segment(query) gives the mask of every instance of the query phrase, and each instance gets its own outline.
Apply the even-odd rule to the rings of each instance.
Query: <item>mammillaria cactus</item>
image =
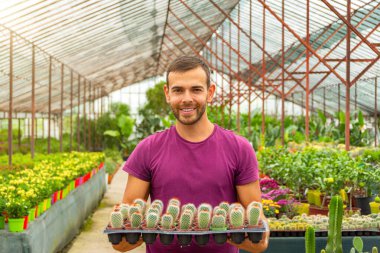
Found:
[[[181,204],[180,200],[177,198],[171,198],[169,201],[168,206],[171,205],[175,205],[180,206]]]
[[[182,208],[182,212],[187,211],[185,210],[189,210],[194,214],[196,213],[197,209],[195,205],[191,203],[187,203],[189,204],[185,204]]]
[[[154,207],[149,207],[146,213],[147,214],[151,213],[155,213],[159,215],[160,217],[161,215],[161,213],[159,209]]]
[[[148,212],[145,219],[146,219],[146,227],[149,228],[156,228],[159,220],[159,215],[156,213],[152,212]]]
[[[207,211],[211,213],[212,211],[213,210],[211,205],[207,203],[203,203],[201,204],[200,204],[198,208],[198,212],[203,211]]]
[[[253,205],[249,205],[247,209],[247,217],[249,226],[256,226],[258,225],[261,211],[261,208],[257,206]]]
[[[128,215],[130,221],[132,214],[137,212],[142,213],[141,206],[138,204],[133,204],[133,205],[129,207],[129,210]]]
[[[127,204],[121,204],[120,209],[120,213],[121,211],[124,220],[128,219],[129,205]]]
[[[170,214],[167,213],[165,214],[161,217],[161,225],[163,228],[168,230],[173,228],[173,224],[174,224],[173,220],[173,216]]]
[[[211,213],[207,211],[201,211],[198,213],[197,224],[199,229],[208,229],[210,223],[211,217]]]
[[[246,207],[248,208],[250,206],[255,206],[260,208],[261,210],[262,208],[262,203],[261,202],[253,201]]]
[[[191,229],[191,228],[193,221],[193,215],[192,211],[188,210],[181,214],[180,219],[179,225],[181,230],[187,230]]]
[[[219,214],[225,216],[223,217],[227,217],[227,212],[223,209],[219,207],[216,207],[214,210],[214,215]]]
[[[230,223],[233,228],[240,228],[244,226],[244,213],[240,208],[236,207],[230,211],[229,215],[229,219]],[[223,210],[224,212],[224,209],[220,209]]]
[[[111,227],[116,229],[117,228],[122,228],[123,221],[123,217],[121,212],[119,211],[115,211],[111,213],[110,221]]]
[[[144,213],[145,211],[146,205],[146,201],[142,199],[135,199],[133,203],[134,204],[136,204],[140,206],[141,208],[141,212]]]
[[[212,218],[211,224],[212,230],[222,230],[226,229],[226,217],[225,217],[222,215],[214,215]]]
[[[220,203],[219,206],[221,208],[225,210],[227,214],[229,210],[229,203],[225,201],[224,201]]]
[[[172,215],[173,219],[173,221],[176,221],[178,218],[180,210],[180,207],[176,205],[172,204],[174,205],[169,205],[167,208],[166,214],[167,213],[171,215]]]
[[[131,215],[131,227],[136,229],[140,228],[142,221],[143,217],[141,213],[137,212],[136,212]]]
[[[229,213],[232,209],[237,208],[241,209],[244,213],[245,209],[244,208],[240,203],[232,203],[229,207],[229,211],[226,213]]]

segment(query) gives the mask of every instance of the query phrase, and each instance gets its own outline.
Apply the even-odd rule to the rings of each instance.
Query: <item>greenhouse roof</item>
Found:
[[[13,111],[28,112],[32,110],[31,103],[32,80],[35,79],[36,112],[49,112],[49,83],[51,83],[51,112],[55,113],[97,98],[139,81],[163,74],[169,62],[179,55],[188,54],[199,54],[207,60],[211,67],[225,78],[231,78],[232,82],[241,81],[247,84],[239,86],[241,93],[247,92],[249,86],[253,87],[253,96],[259,96],[265,90],[267,96],[278,87],[275,93],[278,97],[284,72],[284,89],[288,100],[304,106],[306,82],[306,49],[305,45],[307,21],[306,1],[250,0],[231,1],[211,0],[202,1],[188,0],[123,1],[79,0],[71,1],[17,0],[15,1],[0,1],[0,111],[9,111],[9,83],[13,82]],[[310,0],[310,49],[314,51],[310,53],[310,89],[314,89],[312,109],[325,109],[332,113],[345,106],[346,55],[346,0]],[[380,0],[351,0],[351,9],[351,64],[350,79],[356,81],[351,90],[352,109],[358,107],[366,114],[373,114],[375,106],[375,78],[380,72]],[[35,59],[35,75],[33,78],[33,50]],[[282,50],[282,33],[284,29],[284,54]],[[284,55],[284,71],[280,64]],[[227,88],[220,96],[228,96]],[[237,92],[235,86],[233,94]]]

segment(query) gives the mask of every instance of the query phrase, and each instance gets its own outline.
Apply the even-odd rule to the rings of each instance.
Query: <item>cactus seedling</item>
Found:
[[[210,223],[211,217],[211,213],[207,211],[200,211],[198,214],[197,224],[199,229],[208,229]]]
[[[236,207],[230,211],[229,216],[229,220],[232,228],[239,228],[243,227],[244,223],[244,213],[240,208]],[[223,211],[224,211],[224,209],[220,209]]]
[[[253,201],[248,205],[247,209],[249,206],[255,206],[260,208],[261,210],[262,208],[262,203],[261,202]]]
[[[211,228],[213,230],[225,230],[226,228],[226,217],[225,217],[222,215],[215,215],[212,217]]]
[[[229,203],[224,201],[225,202],[221,202],[219,205],[219,207],[225,210],[227,214],[229,210]]]
[[[168,206],[171,205],[175,205],[180,206],[181,204],[179,199],[177,198],[171,198],[169,201]]]
[[[121,204],[120,209],[120,213],[121,211],[124,220],[128,219],[128,217],[129,205],[127,204]]]
[[[152,212],[148,212],[146,216],[146,227],[152,229],[152,228],[156,228],[159,220],[159,216],[158,213]],[[154,210],[156,210],[155,208]]]
[[[191,228],[193,221],[193,215],[191,211],[190,210],[183,212],[181,215],[179,225],[181,230],[187,230],[191,229]]]
[[[178,218],[180,210],[180,207],[176,205],[172,204],[174,205],[169,205],[167,208],[166,214],[167,213],[171,215],[172,215],[173,219],[173,221],[176,221]]]
[[[189,203],[185,205],[184,204],[182,212],[187,211],[185,210],[189,210],[194,214],[196,213],[197,209],[195,205],[191,203]]]
[[[140,206],[141,208],[141,212],[144,213],[145,211],[146,205],[146,201],[142,199],[135,199],[133,203],[134,204],[136,204]]]
[[[173,216],[170,214],[167,213],[165,214],[161,217],[161,225],[163,228],[168,230],[173,228],[173,224],[174,224],[173,220]]]
[[[141,213],[142,212],[141,210],[141,206],[137,204],[133,204],[133,205],[129,207],[129,209],[128,216],[130,220],[132,215],[132,214],[137,212]]]
[[[213,210],[211,205],[207,203],[203,203],[201,204],[200,204],[198,208],[198,212],[203,211],[207,211],[211,213],[212,211]]]
[[[111,221],[110,223],[112,228],[122,228],[123,220],[122,213],[119,211],[115,211],[117,212],[112,212],[111,215],[110,219]]]
[[[223,217],[227,217],[227,212],[223,209],[219,207],[218,206],[215,210],[214,208],[214,215],[219,214],[225,216]]]
[[[247,217],[249,226],[256,226],[258,225],[261,211],[260,207],[252,205],[249,205],[247,209]]]
[[[143,217],[141,213],[137,212],[136,212],[131,215],[131,227],[136,229],[140,228],[142,221]]]

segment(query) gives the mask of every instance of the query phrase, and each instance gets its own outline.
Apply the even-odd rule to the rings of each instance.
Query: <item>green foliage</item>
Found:
[[[364,252],[363,251],[363,245],[364,247],[363,240],[362,241],[361,237],[354,237],[353,239],[353,243],[354,249],[360,253]]]

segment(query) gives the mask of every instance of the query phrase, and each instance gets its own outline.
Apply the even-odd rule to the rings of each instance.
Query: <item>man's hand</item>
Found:
[[[138,240],[136,244],[131,244],[127,242],[125,237],[123,235],[122,240],[119,244],[116,245],[112,245],[114,249],[118,251],[123,252],[129,251],[140,246],[144,241],[143,240],[141,236],[139,240]]]
[[[250,252],[255,253],[259,253],[263,252],[267,249],[268,245],[269,237],[269,231],[266,231],[263,235],[262,239],[257,243],[252,243],[247,237],[241,244],[237,244],[235,243],[230,239],[227,240],[228,243],[237,247],[240,249]]]

